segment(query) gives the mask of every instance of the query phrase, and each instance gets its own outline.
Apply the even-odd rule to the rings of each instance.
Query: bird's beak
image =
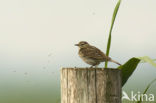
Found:
[[[79,44],[75,44],[75,46],[79,46]]]

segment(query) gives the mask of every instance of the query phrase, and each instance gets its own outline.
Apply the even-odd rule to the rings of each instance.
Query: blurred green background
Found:
[[[60,74],[59,74],[61,67],[89,67],[77,56],[78,48],[73,45],[82,40],[88,41],[91,44],[96,46],[105,52],[112,14],[117,1],[111,0],[35,0],[1,0],[0,3],[0,65],[0,103],[59,103],[60,97]],[[113,59],[118,61],[123,64],[132,57],[137,57],[146,55],[156,59],[156,29],[155,31],[156,23],[156,5],[156,0],[123,0],[118,14],[116,20],[112,34],[113,35],[110,55]],[[150,65],[141,63],[137,68],[137,69],[127,83],[123,88],[128,94],[132,91],[141,92],[144,90],[149,82],[156,78],[156,69]],[[148,92],[154,94],[156,97],[156,83],[151,86]],[[118,67],[114,63],[109,63],[109,67]],[[104,68],[104,63],[99,66]],[[122,103],[128,103],[126,100]]]

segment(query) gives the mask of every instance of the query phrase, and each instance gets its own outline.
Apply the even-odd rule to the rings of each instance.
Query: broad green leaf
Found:
[[[151,86],[156,80],[155,78],[154,80],[149,83],[143,93],[143,94],[147,94],[146,93]],[[136,103],[142,103],[142,101],[139,101]],[[142,99],[140,96],[140,100]]]
[[[137,58],[141,60],[141,62],[146,62],[150,64],[155,67],[156,67],[156,63],[155,62],[154,63],[155,59],[152,60],[150,57],[146,56],[142,57],[139,57]]]
[[[136,68],[138,64],[140,61],[140,59],[136,58],[131,58],[131,59],[127,61],[124,65],[119,66],[118,69],[121,69],[122,75],[122,86],[124,86],[124,85],[132,74]]]
[[[118,10],[120,6],[121,0],[119,0],[118,3],[117,3],[113,13],[112,19],[111,26],[109,33],[109,36],[107,46],[106,55],[109,56],[109,54],[111,43],[111,36],[113,27],[117,13],[118,13]],[[108,62],[106,60],[105,64],[105,68],[107,68],[107,66]]]

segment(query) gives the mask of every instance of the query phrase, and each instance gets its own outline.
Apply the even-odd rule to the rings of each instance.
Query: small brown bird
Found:
[[[100,50],[94,46],[91,45],[85,41],[82,41],[77,44],[74,45],[79,47],[79,52],[78,53],[81,59],[88,64],[93,65],[90,67],[96,66],[100,64],[102,62],[108,61],[113,62],[119,65],[121,65],[121,64],[113,60],[109,57],[107,56]]]

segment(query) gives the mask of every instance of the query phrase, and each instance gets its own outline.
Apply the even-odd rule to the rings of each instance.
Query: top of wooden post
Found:
[[[76,70],[109,70],[116,71],[120,71],[120,69],[114,68],[89,68],[85,67],[87,68],[77,67],[73,67],[75,68],[69,67],[63,67],[60,69],[65,70],[63,69]]]
[[[61,103],[121,103],[121,70],[117,69],[109,68],[78,68],[74,67],[76,68],[62,68],[61,71]]]

